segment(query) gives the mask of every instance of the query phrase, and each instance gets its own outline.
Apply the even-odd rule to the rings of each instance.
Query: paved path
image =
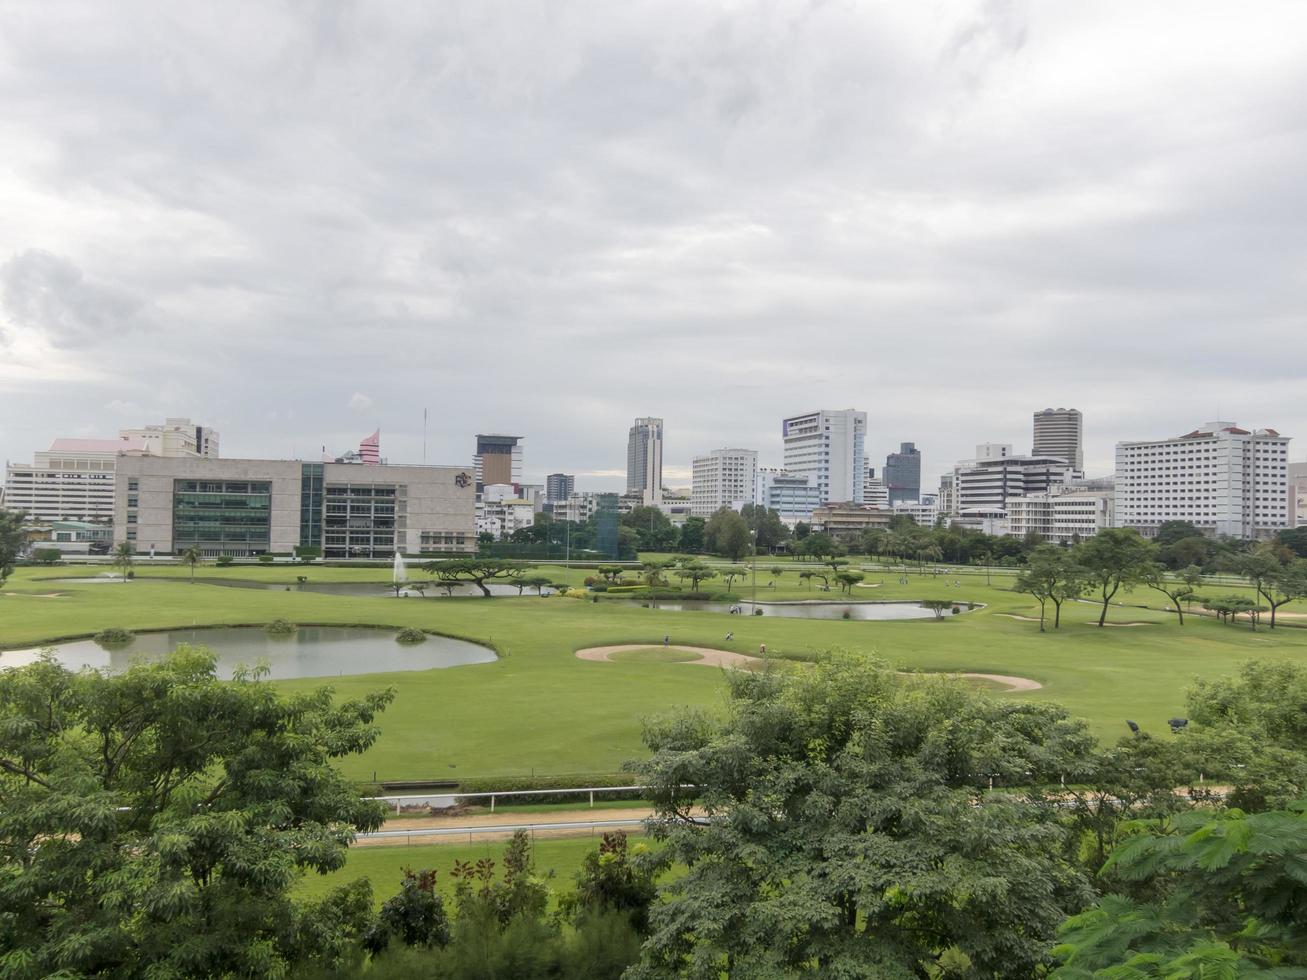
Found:
[[[579,649],[575,655],[581,659],[593,661],[611,661],[611,654],[624,651],[655,648],[694,653],[699,655],[699,659],[679,663],[750,669],[754,668],[760,663],[760,658],[731,651],[700,647],[679,645],[661,646],[655,643],[618,645]],[[1010,675],[969,672],[958,672],[956,676],[992,681],[1006,686],[1009,692],[1031,691],[1041,689],[1043,684],[1033,679]]]

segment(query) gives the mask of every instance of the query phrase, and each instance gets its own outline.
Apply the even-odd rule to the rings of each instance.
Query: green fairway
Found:
[[[591,646],[670,643],[755,653],[764,642],[770,654],[803,656],[835,648],[879,656],[895,666],[930,671],[971,671],[1031,677],[1045,685],[1038,691],[1001,695],[1059,701],[1089,720],[1101,738],[1124,734],[1126,717],[1153,731],[1166,731],[1166,719],[1184,710],[1184,692],[1193,677],[1227,674],[1248,657],[1307,657],[1307,628],[1250,629],[1192,615],[1180,629],[1162,597],[1145,589],[1122,597],[1131,606],[1111,608],[1108,629],[1095,628],[1096,605],[1067,604],[1061,631],[1037,632],[1038,608],[1032,598],[1009,591],[1011,576],[975,574],[910,575],[904,586],[896,569],[869,572],[855,599],[945,599],[983,603],[986,607],[943,619],[875,622],[789,619],[673,611],[608,600],[596,602],[558,597],[397,599],[234,588],[188,581],[188,568],[140,568],[135,582],[95,584],[60,582],[57,578],[98,574],[103,568],[24,568],[15,573],[0,596],[0,647],[22,647],[117,627],[133,630],[215,624],[261,624],[280,617],[301,624],[366,624],[416,627],[487,643],[501,655],[496,663],[438,670],[279,682],[291,690],[329,682],[343,697],[394,685],[399,697],[381,719],[382,738],[366,755],[343,762],[351,778],[382,780],[616,773],[624,761],[641,754],[641,719],[682,704],[719,708],[725,695],[721,669],[659,662],[578,661],[573,651]],[[284,583],[303,573],[315,581],[386,581],[389,570],[249,566],[221,569],[206,564],[197,574]],[[789,569],[760,598],[846,600],[801,582]],[[545,566],[546,575],[578,581],[593,572]],[[1237,589],[1217,584],[1203,594],[1226,595]],[[1302,616],[1307,610],[1298,602],[1280,611]],[[751,590],[737,581],[733,590],[747,599]]]

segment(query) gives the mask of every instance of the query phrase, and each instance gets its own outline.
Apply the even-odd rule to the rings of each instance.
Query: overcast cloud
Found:
[[[1031,411],[1068,404],[1085,412],[1089,472],[1108,473],[1115,439],[1175,435],[1217,416],[1293,434],[1295,459],[1307,450],[1307,6],[1286,2],[822,2],[256,2],[190,3],[10,0],[0,6],[0,454],[23,461],[58,435],[112,436],[117,428],[184,414],[220,429],[224,456],[293,456],[345,451],[379,426],[384,456],[401,463],[423,458],[422,410],[429,409],[428,462],[467,462],[476,431],[524,434],[528,479],[570,470],[584,489],[619,487],[631,417],[665,417],[669,484],[687,485],[690,456],[723,445],[752,447],[780,463],[779,418],[815,407],[867,410],[873,465],[905,439],[922,447],[928,480],[983,440],[1029,447]]]

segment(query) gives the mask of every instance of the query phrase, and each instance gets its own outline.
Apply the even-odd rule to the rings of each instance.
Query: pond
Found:
[[[836,620],[879,621],[935,618],[935,613],[918,602],[818,601],[796,601],[792,602],[759,602],[755,605],[766,616],[815,620]],[[683,601],[609,600],[619,602],[624,605],[634,604],[655,606],[659,611],[684,611],[730,613],[732,605],[728,603],[705,601]],[[745,601],[733,605],[744,616],[754,615],[755,603]],[[968,609],[964,601],[958,604],[962,611]]]
[[[72,669],[87,667],[120,672],[137,659],[159,659],[183,643],[203,645],[217,654],[219,676],[230,679],[236,666],[267,662],[272,680],[420,670],[494,662],[497,658],[491,649],[463,640],[430,635],[423,644],[398,644],[393,630],[350,627],[302,627],[287,637],[271,637],[260,627],[229,627],[225,628],[180,629],[137,634],[129,644],[107,648],[92,640],[81,640],[51,645],[60,663]],[[0,669],[25,665],[38,659],[39,649],[0,651]]]
[[[268,583],[249,580],[197,578],[199,584],[259,590],[302,592],[352,596],[395,598],[395,591],[384,582],[356,583],[307,582],[303,583]],[[400,595],[403,598],[445,598],[448,594],[445,588],[424,583],[415,583],[425,586],[425,592],[412,587],[414,583],[410,583]],[[483,597],[481,590],[471,583],[459,583],[452,588],[453,597]],[[516,586],[490,583],[488,586],[493,596],[516,596],[520,593]],[[535,588],[525,588],[520,594],[525,597],[536,597]],[[189,581],[185,579],[158,578],[149,581]],[[551,595],[551,589],[544,588],[544,596]]]

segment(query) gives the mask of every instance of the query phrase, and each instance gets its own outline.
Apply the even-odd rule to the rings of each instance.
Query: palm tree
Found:
[[[134,545],[129,541],[123,541],[113,551],[113,565],[121,569],[124,583],[128,581],[128,575],[134,563]]]
[[[190,566],[191,574],[191,583],[194,584],[195,572],[196,567],[201,561],[203,556],[201,551],[198,546],[193,545],[185,550],[181,555],[182,561]]]

